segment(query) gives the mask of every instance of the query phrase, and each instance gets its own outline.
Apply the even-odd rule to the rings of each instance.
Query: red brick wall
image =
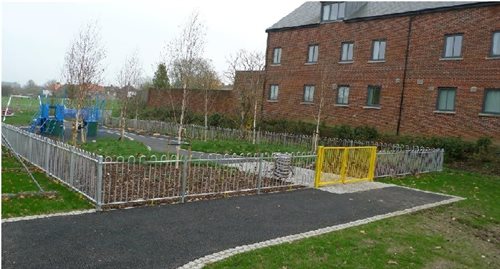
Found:
[[[183,89],[150,89],[148,97],[148,106],[155,107],[167,107],[171,108],[173,107],[180,109],[182,103]],[[210,104],[208,109],[210,114],[215,112],[227,114],[235,114],[235,109],[234,104],[236,97],[233,90],[214,90],[209,92],[210,93],[209,98]],[[205,92],[201,90],[188,90],[187,106],[187,110],[196,113],[204,114],[205,102]]]
[[[262,95],[261,91],[264,78],[264,72],[242,71],[237,71],[235,81],[236,86],[229,90],[210,90],[208,97],[209,103],[208,108],[209,114],[216,113],[224,114],[231,117],[238,117],[239,115],[241,92],[250,92],[252,87],[256,87],[259,91],[255,94],[259,101]],[[150,89],[148,96],[148,106],[155,107],[167,107],[180,109],[182,103],[183,89]],[[187,110],[196,113],[202,114],[205,110],[205,90],[189,89],[187,96]],[[260,83],[259,85],[253,86],[254,83]]]
[[[413,23],[407,84],[401,129],[404,134],[429,134],[461,136],[465,138],[476,138],[482,136],[489,136],[494,137],[496,141],[500,141],[500,117],[484,116],[479,115],[482,111],[485,88],[500,88],[500,59],[488,59],[491,48],[492,31],[500,30],[500,6],[476,8],[417,16]],[[442,54],[444,43],[444,34],[463,33],[462,52],[463,60],[449,61],[439,60]],[[456,87],[455,114],[435,114],[438,91],[438,87]],[[416,84],[417,79],[423,79],[423,85]],[[472,86],[477,88],[476,92],[471,91]]]
[[[403,73],[410,17],[406,16],[355,22],[335,22],[309,28],[301,28],[269,33],[267,52],[266,93],[271,84],[279,84],[279,93],[278,102],[263,101],[263,117],[268,118],[283,118],[299,120],[313,121],[318,108],[318,93],[315,94],[315,104],[302,104],[304,84],[315,84],[317,93],[320,84],[326,85],[327,100],[324,113],[327,124],[369,125],[388,133],[396,133],[403,82]],[[487,7],[482,7],[432,13],[415,16],[412,28],[403,113],[400,130],[402,134],[434,135],[445,136],[461,136],[467,139],[488,136],[500,142],[500,117],[479,116],[482,106],[484,88],[500,88],[500,59],[487,59],[491,44],[491,35],[493,30],[500,30],[500,5]],[[464,33],[462,61],[440,61],[444,43],[444,35],[450,33]],[[437,87],[457,87],[456,114],[438,114],[434,112],[436,105]],[[382,38],[387,39],[386,60],[382,63],[370,63],[372,40]],[[382,86],[381,94],[380,109],[365,109],[368,84]],[[346,84],[350,86],[349,107],[334,106],[336,94],[333,84],[340,85]],[[341,42],[354,41],[354,61],[350,64],[339,64]],[[319,60],[317,65],[305,65],[308,45],[315,43],[319,44]],[[282,47],[281,65],[277,66],[271,65],[274,47]],[[470,87],[477,87],[477,92],[471,92]],[[417,84],[417,80],[423,79],[423,85]]]

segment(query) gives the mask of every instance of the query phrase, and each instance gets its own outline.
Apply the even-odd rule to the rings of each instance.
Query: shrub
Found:
[[[489,152],[489,148],[492,144],[492,142],[491,138],[487,137],[480,137],[476,142],[476,146],[477,152]]]
[[[353,134],[356,139],[363,140],[375,140],[379,138],[379,136],[378,132],[374,127],[368,126],[359,126],[354,129],[354,134]]]

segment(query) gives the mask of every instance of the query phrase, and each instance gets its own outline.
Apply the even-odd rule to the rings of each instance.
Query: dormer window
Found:
[[[327,3],[323,4],[322,9],[322,21],[333,21],[340,20],[344,19],[345,13],[345,2],[339,2],[335,3]]]

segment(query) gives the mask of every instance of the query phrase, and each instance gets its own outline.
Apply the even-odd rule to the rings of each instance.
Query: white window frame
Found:
[[[348,62],[353,61],[353,54],[354,46],[354,42],[342,42],[341,45],[341,57],[340,61],[343,62]]]
[[[314,101],[314,97],[315,85],[304,85],[304,89],[303,102],[307,103],[311,103]]]
[[[377,40],[373,40],[372,43],[372,55],[371,60],[376,61],[383,61],[386,59],[386,55],[387,41],[384,39],[379,39]]]
[[[307,63],[317,63],[319,56],[319,45],[317,44],[313,44],[308,46],[308,50]]]
[[[462,50],[463,40],[463,34],[446,34],[444,40],[444,46],[442,58],[461,58],[462,56],[463,48]]]
[[[492,35],[492,42],[490,56],[495,57],[500,57],[500,30],[496,31],[494,31]]]
[[[337,94],[336,104],[341,105],[348,105],[349,103],[349,93],[350,89],[349,85],[341,85],[338,87]]]
[[[345,9],[346,3],[344,2],[338,2],[334,3],[326,3],[322,5],[322,13],[321,15],[322,21],[336,21],[341,20],[345,18]]]
[[[279,85],[277,84],[272,84],[271,86],[270,84],[270,89],[268,97],[268,100],[273,101],[277,101],[278,99],[279,89]]]
[[[276,47],[275,49],[274,47],[273,54],[273,62],[271,63],[276,64],[281,64],[281,62],[282,48],[280,47]]]

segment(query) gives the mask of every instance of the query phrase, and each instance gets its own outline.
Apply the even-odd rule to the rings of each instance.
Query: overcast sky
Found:
[[[169,40],[175,37],[194,9],[198,10],[207,27],[205,57],[211,59],[220,74],[226,69],[226,59],[229,54],[242,48],[250,50],[265,50],[267,36],[264,30],[302,4],[305,0],[239,1],[200,1],[193,0],[171,1],[90,1],[68,2],[2,2],[2,81],[18,82],[24,85],[30,78],[40,85],[51,79],[61,80],[61,73],[64,56],[70,42],[78,32],[81,26],[93,20],[97,20],[101,28],[102,40],[107,50],[105,79],[104,84],[114,84],[117,73],[126,56],[131,54],[134,49],[138,49],[145,75],[152,78],[154,71],[154,66],[159,60],[161,54]]]

